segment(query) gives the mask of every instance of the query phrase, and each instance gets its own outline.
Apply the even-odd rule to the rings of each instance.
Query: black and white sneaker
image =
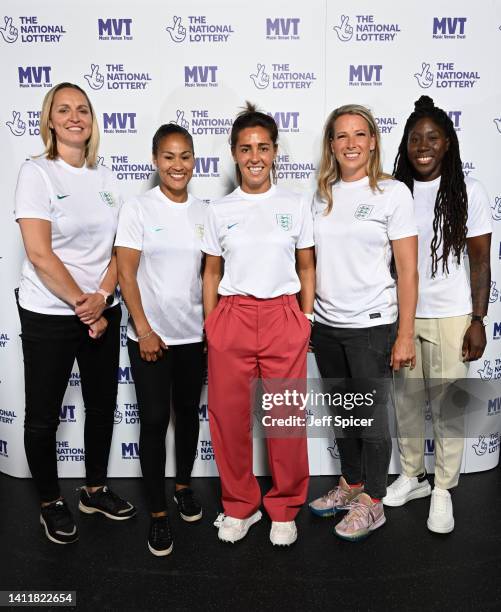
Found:
[[[189,488],[184,488],[175,492],[174,499],[178,507],[179,514],[184,521],[193,522],[200,520],[203,514],[201,505],[194,496],[193,491]]]
[[[170,528],[169,520],[167,516],[161,516],[159,517],[152,517],[151,520],[148,541],[148,547],[151,553],[156,556],[167,556],[173,551],[173,540]]]
[[[41,507],[40,522],[45,531],[47,538],[51,541],[58,544],[69,544],[78,541],[78,531],[69,508],[64,500],[58,500],[48,505]]]
[[[80,511],[87,514],[100,513],[113,520],[124,520],[134,517],[137,511],[135,507],[129,502],[122,499],[106,486],[104,486],[93,493],[89,493],[84,487],[81,488],[79,506]]]

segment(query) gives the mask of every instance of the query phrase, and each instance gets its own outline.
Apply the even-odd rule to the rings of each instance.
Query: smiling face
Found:
[[[442,128],[430,118],[421,118],[409,132],[407,143],[407,154],[410,162],[414,170],[415,178],[420,181],[431,181],[439,177],[441,173],[442,161],[449,147],[449,140],[446,136]]]
[[[355,181],[364,178],[367,174],[368,163],[371,152],[375,148],[376,142],[375,136],[371,135],[367,121],[362,116],[355,114],[345,114],[340,116],[335,120],[333,128],[333,137],[331,143],[331,150],[339,164],[342,180],[347,181]]]
[[[64,149],[67,148],[85,150],[85,146],[91,135],[93,118],[89,104],[85,95],[81,92],[74,88],[65,87],[57,91],[54,96],[50,113],[49,122],[49,127],[54,131],[56,139],[58,152],[64,158]]]
[[[193,152],[191,146],[186,137],[181,134],[174,133],[168,135],[161,139],[158,145],[157,151],[153,158],[153,161],[157,168],[160,180],[160,188],[167,197],[175,202],[185,202],[188,196],[187,189],[188,184],[192,177],[195,163]]]
[[[277,150],[277,145],[273,143],[269,132],[266,128],[259,126],[244,128],[239,132],[236,144],[232,151],[234,160],[240,170],[242,177],[241,189],[246,192],[252,194],[263,193],[269,190],[271,186],[271,174],[273,162],[275,158]]]

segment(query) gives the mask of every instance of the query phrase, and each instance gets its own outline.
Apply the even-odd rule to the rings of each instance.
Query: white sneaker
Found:
[[[431,486],[426,478],[421,481],[419,481],[417,477],[409,477],[402,473],[387,489],[386,495],[382,500],[384,505],[394,507],[401,506],[411,500],[429,496],[431,492]]]
[[[225,516],[218,530],[218,536],[220,540],[227,542],[233,543],[242,539],[246,536],[250,527],[261,519],[262,513],[258,510],[252,515],[245,519],[240,519],[229,516]]]
[[[297,530],[295,521],[282,522],[272,521],[270,536],[270,540],[273,545],[288,546],[294,543],[297,538]]]
[[[453,506],[450,494],[448,490],[441,489],[435,486],[432,493],[429,515],[427,522],[427,526],[430,531],[443,534],[451,532],[454,528]]]

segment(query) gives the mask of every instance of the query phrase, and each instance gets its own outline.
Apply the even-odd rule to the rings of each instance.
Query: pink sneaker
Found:
[[[340,538],[351,541],[355,541],[366,538],[376,529],[382,526],[386,521],[382,501],[375,503],[367,494],[362,493],[352,501],[349,506],[349,512],[338,524],[335,528],[335,532]]]
[[[363,491],[363,487],[351,488],[344,479],[341,475],[338,486],[331,490],[323,496],[311,502],[309,505],[310,510],[317,516],[326,517],[333,516],[338,512],[348,510],[349,503]]]

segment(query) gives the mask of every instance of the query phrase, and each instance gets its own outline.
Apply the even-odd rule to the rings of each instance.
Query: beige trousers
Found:
[[[464,445],[464,409],[452,400],[454,393],[454,380],[467,377],[468,365],[462,361],[462,345],[464,334],[470,323],[470,315],[436,319],[415,318],[416,367],[412,370],[404,368],[401,376],[396,381],[396,410],[400,456],[403,472],[409,477],[417,476],[425,471],[424,455],[425,417],[426,401],[430,402],[435,448],[435,485],[445,490],[457,486],[459,477]]]

